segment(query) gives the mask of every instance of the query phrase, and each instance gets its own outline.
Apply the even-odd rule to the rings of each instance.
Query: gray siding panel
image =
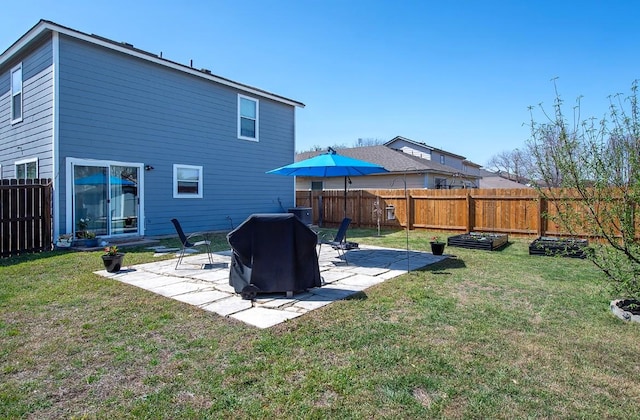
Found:
[[[155,169],[145,173],[146,235],[158,235],[175,233],[169,219],[178,216],[186,230],[229,230],[229,216],[236,226],[250,214],[260,212],[279,212],[294,205],[294,191],[293,178],[264,174],[268,170],[293,162],[295,145],[295,107],[260,98],[260,142],[237,140],[237,91],[232,88],[76,40],[60,36],[59,102],[60,154],[62,165],[67,157],[122,161],[152,165]],[[173,164],[203,165],[204,199],[176,199],[172,198],[173,178]]]
[[[48,39],[37,45],[26,53],[24,57],[19,57],[13,64],[2,69],[0,76],[0,164],[2,164],[2,178],[11,178],[15,176],[15,161],[31,158],[38,158],[39,177],[53,177],[52,168],[53,81],[52,66],[52,41]],[[23,67],[23,121],[14,125],[10,123],[11,116],[10,71],[21,60]]]

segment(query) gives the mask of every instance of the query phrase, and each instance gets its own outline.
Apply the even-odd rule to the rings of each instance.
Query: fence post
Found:
[[[413,225],[414,215],[413,216],[415,206],[411,197],[411,193],[408,189],[405,197],[407,210],[406,209],[407,214],[406,216],[407,218],[406,223],[408,231],[413,229]]]
[[[543,196],[539,194],[538,207],[538,233],[537,231],[539,237],[545,236],[547,228],[547,220],[546,215],[548,207],[547,199]]]
[[[466,228],[467,232],[471,232],[475,224],[475,203],[470,190],[467,190],[466,201],[467,209],[467,213]]]
[[[43,246],[46,246],[45,250],[52,250],[54,240],[53,235],[53,198],[53,185],[51,179],[47,179],[47,185],[43,192],[43,211],[44,215],[43,220]]]

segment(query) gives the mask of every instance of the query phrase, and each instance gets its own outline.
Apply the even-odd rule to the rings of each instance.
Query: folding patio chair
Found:
[[[343,258],[346,264],[348,265],[348,262],[345,251],[349,249],[357,247],[357,244],[348,242],[346,240],[346,233],[349,226],[351,222],[351,218],[344,218],[341,223],[337,232],[333,240],[326,240],[320,234],[318,242],[320,246],[318,253],[318,257],[319,256],[323,244],[329,245],[334,249],[338,251],[339,257]]]
[[[196,232],[186,236],[178,220],[174,218],[171,220],[178,234],[180,241],[182,245],[182,249],[175,267],[177,269],[179,265],[182,261],[184,257],[185,253],[187,249],[204,245],[206,248],[210,265],[213,266],[213,263],[210,245],[211,243],[205,234],[200,232]],[[194,242],[190,241],[195,237],[200,237],[204,239]]]

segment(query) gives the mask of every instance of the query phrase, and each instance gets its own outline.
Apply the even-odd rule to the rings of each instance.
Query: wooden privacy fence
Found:
[[[0,180],[0,257],[5,257],[27,253],[46,251],[52,249],[52,185],[50,179],[40,179],[18,180],[12,179],[10,180]]]
[[[550,207],[545,199],[532,189],[466,189],[450,190],[412,189],[408,190],[355,190],[347,192],[347,216],[352,219],[352,225],[359,227],[377,227],[379,218],[380,226],[384,228],[403,228],[437,230],[457,233],[475,231],[505,233],[517,235],[556,236],[568,235],[554,223],[546,219],[545,215]],[[313,222],[332,225],[340,223],[344,215],[344,191],[336,190],[327,191],[296,191],[296,206],[301,207],[312,207]]]

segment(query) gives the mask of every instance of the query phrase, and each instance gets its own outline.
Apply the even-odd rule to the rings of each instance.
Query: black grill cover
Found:
[[[321,280],[316,249],[318,235],[293,214],[286,213],[282,214],[254,214],[226,236],[233,251],[229,280],[229,284],[234,287],[235,293],[241,293],[244,288],[250,284],[258,288],[259,292],[293,292],[321,286]]]

